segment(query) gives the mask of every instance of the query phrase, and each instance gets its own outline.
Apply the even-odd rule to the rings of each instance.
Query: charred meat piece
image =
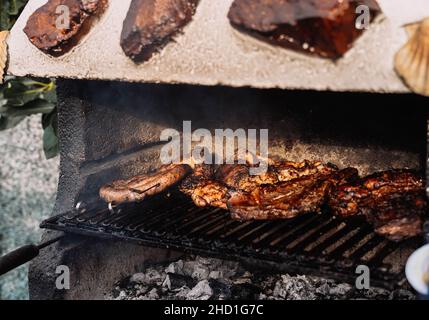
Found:
[[[362,34],[364,30],[356,28],[356,21],[358,17],[355,9],[360,5],[366,5],[370,10],[370,16],[371,22],[381,11],[375,0],[322,0],[318,1],[312,0],[235,0],[230,9],[228,17],[234,27],[272,44],[311,54],[316,54],[322,57],[336,59],[340,57],[350,49],[354,41]]]
[[[266,184],[273,184],[278,182],[278,178],[276,173],[271,168],[265,173],[258,175],[251,175],[250,171],[250,167],[246,165],[222,165],[216,170],[215,179],[221,182],[230,188],[249,192],[258,186]]]
[[[178,32],[187,24],[190,22],[196,10],[198,0],[133,0],[123,25],[121,40],[121,45],[125,54],[136,62],[141,62],[149,59],[155,51],[159,49],[164,45]]]
[[[222,184],[217,181],[209,180],[202,183],[195,187],[193,191],[190,195],[195,204],[200,207],[207,207],[205,206],[218,207],[223,209],[227,209],[228,189],[225,185]]]
[[[306,213],[315,212],[320,212],[322,207],[326,202],[328,196],[337,185],[348,182],[356,178],[357,174],[357,170],[352,168],[348,168],[343,170],[329,174],[316,174],[303,176],[292,180],[271,185],[265,185],[255,188],[252,192],[236,191],[231,193],[231,196],[227,203],[232,215],[233,219],[245,220],[289,219]]]
[[[84,35],[88,33],[94,20],[102,14],[107,6],[107,0],[49,0],[48,2],[33,13],[28,20],[24,31],[31,42],[39,49],[49,54],[56,56],[62,55],[71,49]],[[67,12],[62,9],[67,8],[70,16],[66,16]],[[67,21],[69,24],[67,28]]]
[[[204,164],[196,165],[192,173],[184,179],[180,185],[180,191],[188,195],[191,195],[197,187],[198,187],[213,179],[214,171],[215,170],[213,166]]]
[[[335,166],[330,164],[326,165],[319,162],[313,162],[306,160],[302,162],[283,161],[274,163],[271,167],[277,174],[279,181],[289,181],[300,177],[317,174],[329,174],[334,172],[339,169]]]
[[[195,166],[193,173],[183,180],[180,186],[180,191],[181,191],[191,197],[195,204],[200,207],[212,206],[226,209],[226,203],[228,191],[227,187],[220,183],[214,180],[215,167],[210,165],[203,164]]]
[[[344,217],[359,215],[363,215],[374,227],[377,233],[386,237],[391,240],[398,241],[421,234],[422,230],[422,222],[427,210],[427,204],[423,181],[422,177],[412,171],[406,170],[391,170],[373,174],[354,183],[340,186],[332,196],[330,200],[329,204],[334,214]]]
[[[269,166],[267,172],[257,175],[250,175],[250,166],[246,165],[222,165],[216,172],[216,180],[220,181],[229,187],[233,189],[249,192],[255,188],[261,185],[275,184],[279,182],[290,181],[305,176],[319,174],[328,174],[333,173],[339,169],[331,165],[325,165],[320,162],[312,162],[307,160],[302,162],[293,162],[289,161],[275,162]]]
[[[364,210],[365,215],[368,220],[375,228],[375,232],[393,241],[398,241],[420,235],[422,234],[423,217],[426,215],[427,205],[426,197],[424,192],[408,193],[391,194],[377,200],[372,207],[368,207]]]
[[[374,206],[378,200],[395,193],[420,192],[424,192],[424,183],[422,177],[412,171],[406,170],[390,170],[376,173],[358,180],[353,183],[340,186],[332,196],[329,204],[335,214],[341,216],[346,217],[361,214],[365,208]]]
[[[108,202],[117,204],[120,203],[141,201],[147,197],[160,193],[179,182],[189,174],[190,174],[192,170],[190,166],[183,164],[173,164],[161,167],[158,171],[145,175],[134,177],[128,180],[120,180],[104,186],[100,190],[100,197]]]

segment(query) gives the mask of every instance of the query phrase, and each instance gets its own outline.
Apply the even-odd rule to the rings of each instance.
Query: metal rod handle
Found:
[[[27,245],[19,248],[1,257],[0,258],[0,276],[5,274],[14,269],[32,260],[38,256],[41,249],[51,245],[56,242],[60,240],[63,236],[59,236],[59,237],[49,240],[39,245]]]

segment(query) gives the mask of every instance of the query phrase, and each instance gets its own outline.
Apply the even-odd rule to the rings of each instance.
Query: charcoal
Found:
[[[218,300],[251,300],[255,299],[264,300],[302,300],[317,299],[340,300],[349,299],[406,300],[415,299],[415,295],[407,290],[390,291],[383,289],[372,287],[368,290],[357,290],[352,285],[318,277],[302,276],[291,276],[287,274],[268,274],[249,270],[251,266],[247,266],[247,271],[241,263],[216,259],[189,256],[181,260],[165,265],[158,265],[149,267],[144,271],[125,278],[117,283],[108,297],[118,300],[203,300],[211,299]],[[199,275],[204,267],[207,271],[203,274],[209,274],[208,278],[200,281],[192,276],[197,268]]]
[[[227,281],[220,279],[209,279],[209,284],[213,291],[213,299],[218,300],[226,300],[230,299],[232,295],[231,286]]]
[[[209,281],[205,280],[202,280],[204,281],[200,281],[187,295],[186,298],[190,300],[206,300],[210,299],[213,295],[213,291],[211,287],[210,286]]]
[[[198,282],[191,277],[173,273],[168,273],[166,278],[163,283],[163,286],[168,288],[170,290],[174,290],[172,291],[179,289],[183,287],[193,288],[197,283]]]
[[[209,278],[210,270],[206,267],[200,264],[196,264],[193,271],[192,276],[194,278],[201,281]]]
[[[232,286],[231,298],[237,300],[255,300],[261,292],[261,288],[259,286],[249,283],[243,283],[245,284],[240,284]]]
[[[221,271],[211,271],[209,275],[209,278],[212,279],[218,279],[223,278],[223,272]]]
[[[163,281],[163,277],[161,273],[157,270],[153,268],[149,268],[145,273],[138,273],[133,275],[130,279],[130,283],[136,283],[148,285],[154,285],[161,284]]]
[[[184,263],[183,260],[179,260],[176,262],[174,262],[169,265],[165,270],[165,273],[172,273],[177,274],[184,275],[184,270],[183,272],[184,267]]]

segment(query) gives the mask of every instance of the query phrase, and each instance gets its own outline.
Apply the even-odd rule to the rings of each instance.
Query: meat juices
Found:
[[[121,37],[121,46],[125,54],[137,63],[150,59],[151,56],[164,45],[178,32],[187,24],[190,22],[195,12],[199,0],[133,0],[123,25]]]
[[[104,12],[107,6],[107,0],[49,0],[47,3],[38,9],[30,16],[24,29],[25,33],[33,45],[44,52],[55,56],[59,56],[65,53],[75,46],[84,35],[88,33],[94,20]],[[70,15],[69,20],[70,24],[68,29],[62,29],[57,27],[58,20],[61,20],[61,14],[66,14],[59,10],[57,14],[57,8],[62,5],[68,7]]]
[[[179,182],[189,174],[190,174],[192,170],[190,166],[183,164],[173,164],[161,167],[157,172],[135,177],[128,180],[120,180],[104,186],[100,190],[100,197],[106,201],[117,204],[120,203],[141,201],[148,197],[162,192]]]
[[[330,200],[329,204],[334,214],[344,217],[360,215],[364,216],[370,223],[374,225],[375,231],[391,240],[396,241],[411,237],[416,236],[422,233],[423,218],[426,214],[427,206],[424,183],[423,178],[414,172],[407,170],[391,170],[373,174],[354,183],[340,186],[332,196]]]
[[[233,27],[272,44],[310,54],[315,54],[325,58],[337,59],[344,55],[351,47],[354,42],[365,30],[356,28],[355,24],[360,14],[356,14],[356,8],[360,5],[367,5],[370,9],[370,20],[372,21],[381,11],[375,0],[318,0],[235,0],[230,9],[228,17]]]

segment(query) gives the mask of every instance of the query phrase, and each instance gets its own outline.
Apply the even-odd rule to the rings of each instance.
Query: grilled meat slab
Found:
[[[218,207],[223,209],[227,209],[228,189],[225,185],[216,181],[212,180],[208,180],[203,183],[196,186],[190,195],[195,204],[200,207],[205,207],[209,206],[214,207]]]
[[[337,185],[356,179],[357,174],[357,170],[352,168],[348,168],[343,170],[329,174],[320,173],[312,175],[305,175],[295,179],[270,185],[264,185],[254,188],[252,192],[238,191],[232,192],[227,204],[230,211],[234,219],[245,220],[289,219],[310,212],[320,212],[322,207],[326,202],[328,196]]]
[[[333,165],[329,164],[326,165],[320,162],[316,161],[310,161],[306,160],[302,162],[298,162],[284,161],[276,162],[271,166],[276,173],[279,181],[288,181],[305,176],[317,174],[328,174],[333,173],[339,169]]]
[[[195,204],[200,207],[212,206],[213,207],[219,207],[225,209],[227,208],[226,203],[228,191],[227,187],[221,183],[214,180],[215,167],[210,165],[203,164],[195,166],[193,173],[183,180],[180,186],[180,191],[191,197]]]
[[[374,225],[376,232],[392,240],[396,241],[422,234],[422,221],[427,209],[427,204],[423,181],[422,177],[412,171],[406,170],[391,170],[373,174],[354,183],[340,186],[332,196],[330,200],[329,204],[334,214],[344,217],[359,215],[365,216],[370,223]]]
[[[179,182],[189,174],[190,174],[192,170],[190,166],[183,164],[173,164],[161,167],[157,172],[135,177],[128,180],[120,180],[104,186],[100,190],[100,197],[108,202],[117,204],[120,203],[141,201],[147,197],[160,193]]]
[[[427,206],[426,197],[424,192],[418,192],[414,193],[396,193],[380,198],[374,203],[373,207],[363,209],[368,220],[375,227],[375,232],[393,241],[398,241],[420,235],[422,232],[423,218],[426,214]]]
[[[370,19],[373,20],[381,11],[375,0],[370,0],[263,0],[235,0],[230,9],[228,16],[232,26],[257,38],[272,44],[310,54],[333,59],[339,58],[351,48],[352,44],[364,31],[355,27],[356,17],[356,8],[360,5],[366,5],[370,10]]]
[[[190,22],[195,12],[199,0],[133,0],[123,25],[121,40],[121,45],[125,54],[136,62],[141,62],[147,60],[158,50],[164,45],[178,32],[187,24]]]
[[[222,165],[216,170],[215,179],[221,182],[228,187],[234,189],[239,190],[250,191],[256,187],[260,185],[269,184],[273,184],[278,182],[278,178],[276,173],[270,168],[267,172],[260,175],[250,175],[250,167],[246,165],[234,165]]]
[[[76,45],[83,36],[88,33],[93,21],[102,14],[107,6],[107,0],[50,0],[38,9],[30,16],[24,29],[25,33],[33,45],[39,49],[49,54],[56,56],[62,55],[68,51],[75,45]],[[70,14],[69,18],[70,26],[66,29],[57,28],[58,22],[66,23],[61,15],[66,13],[56,9],[60,6],[66,6],[69,10]]]

